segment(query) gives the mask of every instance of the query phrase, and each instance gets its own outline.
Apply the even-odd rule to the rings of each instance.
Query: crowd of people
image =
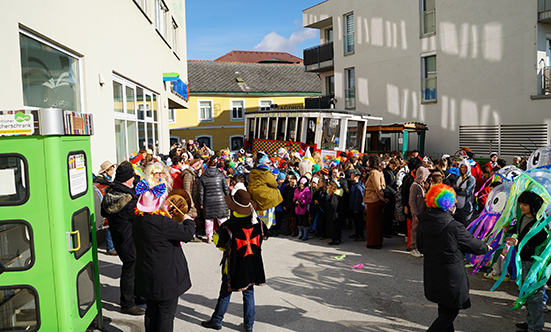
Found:
[[[282,148],[270,155],[261,151],[254,154],[241,149],[234,154],[227,149],[215,151],[191,141],[173,145],[168,155],[154,156],[151,150],[139,150],[118,166],[106,161],[101,166],[95,185],[103,197],[102,215],[108,219],[110,233],[107,242],[107,254],[118,254],[123,263],[121,277],[121,312],[135,315],[146,314],[146,331],[170,330],[171,320],[165,317],[176,309],[175,295],[180,295],[190,287],[187,265],[181,249],[174,252],[181,241],[213,242],[224,251],[223,280],[216,309],[210,320],[203,322],[205,328],[220,329],[231,291],[243,291],[246,330],[251,332],[254,321],[254,286],[265,283],[261,256],[258,250],[264,238],[271,236],[287,236],[305,241],[315,237],[332,246],[342,244],[342,229],[354,229],[348,240],[363,243],[369,249],[382,249],[385,237],[404,236],[404,248],[415,258],[425,256],[425,278],[451,259],[460,273],[464,273],[464,253],[483,254],[489,249],[465,229],[482,209],[491,187],[488,179],[507,163],[494,152],[488,162],[480,167],[469,147],[462,148],[459,155],[444,155],[439,158],[422,157],[417,150],[405,157],[397,150],[381,155],[360,156],[355,150],[324,156],[308,149],[295,152]],[[468,283],[463,290],[451,293],[457,301],[441,303],[442,289],[426,289],[427,298],[439,304],[439,317],[428,331],[453,331],[453,322],[458,310],[468,307]],[[161,287],[167,273],[149,277],[156,280],[142,280],[144,275],[158,268],[146,262],[159,253],[146,248],[153,235],[168,241],[165,254],[177,260],[169,262],[180,266],[183,280],[172,280]],[[170,224],[168,220],[174,214],[162,212],[164,201],[175,190],[188,200],[182,222]],[[433,253],[448,250],[450,236],[457,242],[455,254],[443,257]],[[246,239],[249,244],[255,239],[256,246],[248,245],[244,256],[234,256],[241,247],[237,239]],[[437,190],[454,202],[441,203],[433,198]],[[514,165],[525,169],[527,158],[515,157]],[[442,235],[442,228],[446,228],[447,239],[434,240]],[[147,302],[146,312],[136,305]],[[152,291],[152,285],[165,289]],[[166,223],[162,230],[154,225]],[[447,227],[453,219],[457,223]],[[242,259],[250,259],[244,266]]]

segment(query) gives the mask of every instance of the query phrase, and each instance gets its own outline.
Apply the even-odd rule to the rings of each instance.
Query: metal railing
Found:
[[[436,26],[435,9],[427,11],[425,11],[420,13],[420,36],[430,35],[436,33]]]
[[[538,21],[551,21],[551,0],[538,0]]]
[[[354,109],[356,108],[355,97],[355,87],[352,88],[346,89],[345,90],[345,109]]]
[[[347,34],[344,35],[344,53],[345,55],[349,54],[354,53],[354,32]]]
[[[421,88],[422,102],[429,102],[436,101],[437,99],[437,80],[436,76],[431,78],[425,78],[421,79]]]
[[[334,63],[334,58],[333,42],[328,43],[306,49],[303,52],[304,64],[307,71],[318,71],[321,69],[325,69],[329,70],[333,67]]]

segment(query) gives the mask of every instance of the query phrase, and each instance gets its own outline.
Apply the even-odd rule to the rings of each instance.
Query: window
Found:
[[[335,84],[334,75],[330,75],[332,76],[328,76],[325,78],[326,84],[326,94],[333,94],[334,96],[335,90]]]
[[[115,121],[115,136],[117,163],[127,160],[129,154],[143,148],[155,150],[159,150],[158,141],[158,96],[147,89],[125,79],[119,76],[114,75],[113,82]]]
[[[1,221],[0,224],[0,243],[3,243],[0,247],[0,263],[5,267],[5,271],[17,271],[28,270],[33,266],[35,258],[34,253],[33,238],[32,227],[26,222],[18,220]]]
[[[242,148],[244,145],[244,137],[240,135],[235,135],[237,136],[230,136],[230,146],[232,151],[238,150]]]
[[[286,141],[287,140],[295,141],[296,127],[296,118],[288,118]]]
[[[436,55],[430,55],[422,57],[422,71],[421,88],[422,102],[435,102],[437,99],[437,88],[436,65]]]
[[[422,37],[427,36],[434,35],[436,31],[435,10],[435,0],[421,0],[420,5],[421,5],[420,12],[420,36]]]
[[[77,292],[79,312],[81,319],[92,306],[96,300],[96,289],[94,271],[94,267],[91,261],[89,264],[78,273],[77,280]]]
[[[214,119],[213,120],[212,104],[213,104],[212,100],[200,100],[198,101],[199,115],[199,121],[213,121]]]
[[[269,111],[271,108],[271,104],[274,102],[271,100],[260,100],[259,103],[259,111]]]
[[[80,65],[78,57],[60,48],[25,31],[20,30],[20,37],[21,67],[23,90],[24,106],[49,108],[50,107],[79,112],[81,111],[80,100]]]
[[[36,290],[30,286],[16,286],[17,288],[8,286],[0,287],[0,312],[2,319],[0,319],[0,331],[37,331],[40,326],[39,302]]]
[[[168,113],[169,121],[170,122],[175,122],[176,120],[176,110],[174,109],[169,109]]]
[[[147,1],[145,0],[134,0],[137,5],[143,10],[143,12],[147,13]]]
[[[324,35],[325,43],[328,43],[333,42],[333,27],[330,27],[324,30]]]
[[[239,120],[243,120],[244,118],[244,101],[242,100],[231,100],[230,103],[231,121]]]
[[[350,150],[354,150],[361,151],[361,137],[363,136],[364,128],[364,121],[356,121],[348,120],[346,135],[346,144],[345,149]]]
[[[323,119],[322,140],[322,149],[339,149],[340,129],[340,119],[325,118]]]
[[[195,137],[195,141],[199,143],[199,148],[203,147],[204,144],[211,149],[212,149],[212,136],[208,135],[204,135],[200,136]]]
[[[354,109],[355,107],[355,68],[349,68],[345,69],[345,109]]]
[[[13,205],[21,205],[27,202],[29,197],[28,182],[28,175],[27,162],[26,158],[19,154],[0,154],[0,182],[3,186],[0,186],[0,206]]]
[[[344,53],[345,55],[354,53],[354,13],[344,14]]]
[[[166,39],[167,35],[167,25],[166,21],[168,9],[164,1],[160,0],[156,0],[155,9],[155,24],[156,28],[162,36]]]
[[[73,248],[77,248],[80,247],[79,250],[75,251],[75,258],[78,259],[84,255],[92,245],[91,241],[91,237],[90,230],[91,232],[90,221],[90,210],[86,207],[74,213],[72,217],[72,231],[78,231],[81,236],[73,236]],[[78,242],[80,238],[80,244]]]
[[[173,18],[172,23],[172,43],[173,51],[176,53],[178,53],[178,26],[174,20]]]

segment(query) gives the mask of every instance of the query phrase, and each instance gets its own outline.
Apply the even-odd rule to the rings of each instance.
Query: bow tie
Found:
[[[148,191],[149,190],[151,190],[155,197],[160,197],[165,193],[166,189],[166,184],[164,183],[159,184],[152,188],[150,188],[149,183],[144,179],[137,184],[136,189],[136,195],[140,195]]]

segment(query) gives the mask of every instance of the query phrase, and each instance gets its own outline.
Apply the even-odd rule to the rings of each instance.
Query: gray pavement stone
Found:
[[[422,258],[415,258],[408,253],[402,236],[385,239],[382,250],[365,249],[365,243],[349,240],[350,231],[344,230],[343,235],[344,242],[338,246],[327,246],[328,241],[312,238],[307,241],[282,236],[269,238],[263,245],[263,256],[267,279],[267,285],[255,287],[256,314],[254,331],[285,331],[318,332],[347,331],[370,332],[381,331],[416,332],[425,331],[437,315],[437,305],[426,300],[423,291]],[[221,253],[213,244],[199,243],[188,243],[183,246],[192,278],[192,288],[180,297],[175,319],[175,331],[210,331],[200,326],[201,321],[209,319],[215,306],[221,281],[220,266]],[[456,331],[515,331],[514,323],[525,319],[525,309],[509,312],[518,292],[514,283],[505,283],[493,292],[489,292],[494,282],[483,277],[482,272],[470,277],[472,308],[461,311],[454,324]],[[117,257],[100,253],[100,274],[105,331],[143,331],[143,316],[129,316],[120,313],[118,287],[121,263]],[[223,331],[243,331],[241,293],[234,293],[223,324]],[[351,269],[351,265],[364,264],[362,269]],[[343,254],[347,256],[340,260],[332,258]],[[546,323],[546,331],[550,331],[551,323]],[[545,315],[546,320],[551,321],[550,313]]]

